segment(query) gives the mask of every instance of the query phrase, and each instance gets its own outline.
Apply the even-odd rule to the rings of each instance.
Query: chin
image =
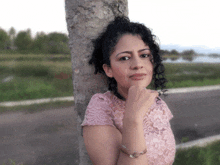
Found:
[[[146,88],[150,85],[149,84],[137,83],[132,83],[130,86],[130,87],[135,85],[136,86],[140,86],[144,88]]]

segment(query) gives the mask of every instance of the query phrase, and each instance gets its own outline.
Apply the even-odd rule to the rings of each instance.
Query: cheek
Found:
[[[147,69],[147,74],[152,75],[153,75],[153,69],[154,69],[152,64],[150,64],[150,65]]]
[[[122,83],[129,81],[128,80],[128,78],[127,69],[121,68],[123,67],[117,67],[119,68],[115,68],[114,73],[115,71],[115,76],[114,76],[116,80],[121,82]]]
[[[116,73],[118,79],[122,80],[121,81],[125,80],[127,76],[126,77],[126,73],[122,70],[118,70]]]
[[[147,74],[152,76],[153,74],[153,70],[149,70],[148,69]]]
[[[115,70],[115,74],[119,76],[124,76],[122,77],[126,76],[127,71],[126,67],[120,66],[116,66],[114,72]]]

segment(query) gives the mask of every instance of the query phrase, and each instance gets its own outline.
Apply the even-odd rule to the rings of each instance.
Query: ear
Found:
[[[112,78],[113,76],[111,66],[110,68],[107,64],[103,64],[102,68],[103,66],[103,69],[108,77]]]

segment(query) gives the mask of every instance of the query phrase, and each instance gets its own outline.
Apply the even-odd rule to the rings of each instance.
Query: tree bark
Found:
[[[107,90],[107,85],[102,75],[94,75],[94,66],[89,66],[88,62],[91,56],[93,49],[92,45],[91,40],[97,37],[100,32],[102,32],[104,27],[106,27],[109,22],[114,19],[115,16],[119,15],[123,15],[128,16],[128,4],[127,0],[65,0],[66,18],[69,35],[69,44],[71,52],[71,57],[73,76],[73,81],[74,97],[75,105],[74,110],[77,111],[77,127],[78,133],[79,151],[79,155],[76,155],[77,159],[74,164],[85,165],[92,164],[86,151],[83,140],[81,127],[80,126],[84,118],[85,112],[87,105],[93,94],[100,92],[101,94]]]

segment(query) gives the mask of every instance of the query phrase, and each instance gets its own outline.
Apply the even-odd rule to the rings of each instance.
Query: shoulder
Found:
[[[159,110],[162,111],[164,115],[167,115],[165,116],[169,119],[167,120],[171,120],[173,117],[173,115],[171,111],[166,103],[162,98],[158,97],[160,99],[157,99],[156,97],[155,102],[153,107],[157,109],[161,109]]]
[[[108,91],[104,93],[98,93],[94,94],[91,98],[91,100],[98,99],[102,100],[109,101],[110,99],[111,94],[110,91]]]
[[[93,95],[89,103],[85,112],[84,120],[83,121],[81,125],[81,126],[90,125],[109,125],[114,126],[113,122],[112,113],[112,109],[110,106],[110,100],[108,96],[108,93],[103,93],[105,94],[99,93],[97,93]]]
[[[96,104],[100,105],[98,104],[102,105],[106,105],[110,103],[111,101],[110,94],[111,96],[110,91],[108,91],[104,93],[98,93],[94,94],[91,98],[88,106],[95,104],[98,105]]]

